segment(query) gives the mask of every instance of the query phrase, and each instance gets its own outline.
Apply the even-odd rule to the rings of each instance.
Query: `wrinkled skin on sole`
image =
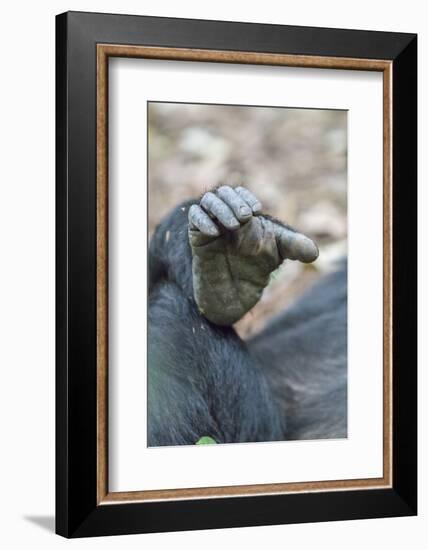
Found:
[[[228,186],[223,186],[212,192],[205,193],[199,203],[191,205],[188,215],[189,224],[188,228],[189,240],[192,252],[192,271],[194,296],[200,312],[210,321],[218,325],[230,325],[236,322],[258,302],[271,274],[285,259],[296,260],[306,263],[314,261],[318,256],[318,249],[315,243],[308,237],[288,226],[263,214],[261,202],[244,187],[233,188]]]

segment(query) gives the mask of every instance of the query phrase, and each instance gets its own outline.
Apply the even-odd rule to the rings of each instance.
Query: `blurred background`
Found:
[[[347,252],[347,112],[343,111],[237,106],[165,103],[150,102],[148,110],[148,149],[149,235],[164,215],[184,200],[198,196],[220,184],[245,185],[261,200],[264,211],[306,233],[316,241],[321,252],[317,261],[309,265],[288,261],[275,272],[259,303],[235,326],[242,338],[247,338],[262,328],[267,321],[297,298],[323,274],[334,269],[336,264]]]

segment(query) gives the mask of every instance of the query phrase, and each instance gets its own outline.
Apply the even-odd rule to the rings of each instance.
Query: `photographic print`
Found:
[[[57,209],[56,532],[72,537],[413,515],[416,511],[416,292],[415,210],[416,200],[416,35],[71,12],[57,16]]]
[[[347,438],[347,110],[160,102],[147,102],[149,278],[148,317],[147,443],[150,447],[301,440],[336,439]]]
[[[101,196],[108,197],[108,484],[116,499],[134,488],[141,496],[174,497],[233,486],[236,491],[283,491],[300,482],[342,483],[334,480],[378,479],[383,473],[383,414],[382,281],[382,142],[382,76],[374,72],[272,66],[114,58],[109,61],[108,102],[109,168],[108,188],[100,182]],[[107,363],[100,363],[100,373],[106,372]],[[107,318],[100,314],[100,327]]]

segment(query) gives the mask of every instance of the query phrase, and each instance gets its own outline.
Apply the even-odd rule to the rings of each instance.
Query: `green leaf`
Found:
[[[213,444],[217,444],[217,442],[212,438],[208,436],[202,436],[196,443],[196,445],[202,445]]]

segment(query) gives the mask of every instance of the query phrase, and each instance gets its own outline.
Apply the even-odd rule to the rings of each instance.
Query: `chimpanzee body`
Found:
[[[346,395],[347,387],[346,344],[347,303],[346,298],[346,265],[317,285],[292,307],[269,323],[265,329],[247,342],[243,342],[232,327],[213,324],[201,313],[195,301],[192,274],[192,253],[188,233],[188,209],[196,201],[190,201],[179,206],[160,223],[151,240],[149,250],[148,374],[148,446],[195,444],[202,436],[209,436],[219,443],[347,437]]]

